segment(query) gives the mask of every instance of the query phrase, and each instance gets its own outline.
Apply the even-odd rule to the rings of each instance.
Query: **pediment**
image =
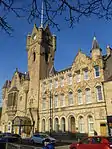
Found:
[[[74,68],[76,72],[77,71],[83,68],[86,68],[91,61],[91,59],[83,53],[80,51],[79,51],[74,60],[72,66],[73,70]]]

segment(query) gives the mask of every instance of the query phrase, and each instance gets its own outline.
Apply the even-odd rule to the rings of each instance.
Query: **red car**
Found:
[[[112,149],[112,137],[108,137],[98,136],[91,136],[93,137],[88,137],[82,140],[77,143],[73,143],[70,145],[70,149]]]

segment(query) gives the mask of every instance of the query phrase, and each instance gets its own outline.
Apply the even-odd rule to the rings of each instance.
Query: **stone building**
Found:
[[[106,99],[104,95],[104,87],[103,83],[112,73],[112,69],[110,66],[110,62],[112,62],[112,50],[108,45],[107,50],[107,54],[103,56],[102,51],[95,37],[94,38],[92,44],[91,53],[90,57],[86,55],[79,50],[71,66],[61,71],[57,72],[54,67],[54,62],[56,47],[56,36],[51,33],[48,26],[44,27],[46,28],[41,27],[37,28],[35,24],[32,33],[27,35],[27,42],[26,47],[28,55],[28,71],[25,73],[21,73],[17,68],[11,80],[7,80],[4,85],[2,94],[3,100],[2,112],[1,123],[1,127],[3,132],[10,132],[12,131],[16,133],[25,134],[29,135],[32,132],[38,131],[42,132],[49,131],[59,131],[66,132],[64,131],[87,133],[90,135],[94,135],[94,129],[100,135],[107,135],[107,120],[106,103]]]

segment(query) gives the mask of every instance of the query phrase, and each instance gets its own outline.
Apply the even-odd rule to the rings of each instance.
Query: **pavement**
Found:
[[[9,143],[7,146],[8,149],[11,149],[9,148],[14,149],[42,149],[42,146],[38,147],[40,146],[34,146],[21,144],[17,144]],[[55,149],[69,149],[69,145],[64,145],[62,146],[56,146]]]

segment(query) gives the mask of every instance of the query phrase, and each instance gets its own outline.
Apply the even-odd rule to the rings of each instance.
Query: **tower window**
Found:
[[[33,61],[35,61],[36,57],[36,53],[34,51],[33,56]]]
[[[99,77],[100,76],[99,67],[100,66],[96,66],[94,67],[95,73],[95,77]]]

